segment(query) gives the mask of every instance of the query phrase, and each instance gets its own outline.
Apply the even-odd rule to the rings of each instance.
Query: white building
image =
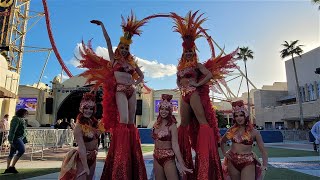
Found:
[[[5,114],[9,114],[10,118],[15,114],[16,100],[18,92],[19,76],[16,72],[9,71],[8,68],[8,63],[6,59],[6,58],[1,55],[0,56],[0,108],[0,119],[1,117],[2,119]]]
[[[263,88],[261,90],[257,90],[254,94],[254,100],[257,125],[262,126],[268,129],[282,127],[290,129],[299,128],[299,106],[296,100],[297,95],[295,77],[293,67],[292,59],[290,59],[285,62],[287,81],[287,90],[284,85],[283,87],[273,87],[269,89]],[[320,67],[320,47],[318,47],[301,55],[301,57],[294,57],[295,60],[300,92],[302,97],[303,105],[303,115],[306,126],[310,127],[314,121],[320,119],[320,76],[315,73],[316,68]]]

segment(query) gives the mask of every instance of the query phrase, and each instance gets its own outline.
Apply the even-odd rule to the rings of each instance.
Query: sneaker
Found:
[[[11,173],[8,167],[2,174],[6,174]]]
[[[15,167],[9,167],[10,172],[15,174],[19,173],[16,169]]]
[[[14,173],[12,167],[10,167],[6,169],[2,174]]]

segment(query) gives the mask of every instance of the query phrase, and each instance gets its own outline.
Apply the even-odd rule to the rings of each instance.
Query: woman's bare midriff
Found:
[[[116,81],[119,84],[128,85],[132,85],[133,83],[133,79],[131,75],[131,74],[125,72],[115,71],[114,73]]]
[[[182,87],[188,87],[189,86],[189,82],[193,82],[192,81],[196,82],[196,79],[194,78],[181,78],[179,82]]]
[[[87,151],[97,150],[98,146],[97,143],[98,145],[98,139],[96,139],[89,142],[86,142],[84,143]]]
[[[242,154],[247,154],[252,152],[252,145],[246,145],[238,143],[233,143],[231,147],[231,151],[235,153]]]
[[[162,141],[156,140],[155,143],[155,148],[158,149],[168,149],[172,148],[172,142],[170,141]]]

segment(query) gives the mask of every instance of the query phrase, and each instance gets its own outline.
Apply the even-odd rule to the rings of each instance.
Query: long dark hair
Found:
[[[27,110],[22,108],[22,109],[17,110],[15,114],[17,117],[22,118],[26,116],[27,114],[28,116],[28,111]]]

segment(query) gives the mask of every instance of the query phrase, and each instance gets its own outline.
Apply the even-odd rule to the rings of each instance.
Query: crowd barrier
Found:
[[[41,158],[43,158],[43,151],[50,148],[54,151],[58,148],[64,146],[72,146],[74,141],[74,137],[73,132],[71,129],[27,129],[27,138],[28,142],[26,145],[26,149],[25,154],[30,154],[31,160],[32,160],[34,154],[37,153],[41,153]],[[2,136],[0,150],[0,157],[4,157],[8,156],[10,149],[10,145],[7,138],[8,132],[3,132],[4,135]]]
[[[69,129],[27,129],[27,136],[28,142],[26,145],[26,154],[30,154],[31,160],[32,160],[34,153],[41,153],[41,158],[43,158],[43,151],[47,149],[51,149],[54,151],[58,148],[64,146],[72,146],[74,142],[73,130]],[[271,143],[288,141],[292,141],[311,140],[310,136],[308,131],[294,130],[262,130],[260,132],[265,143]],[[4,157],[8,156],[10,149],[10,145],[7,139],[8,132],[1,132],[3,133],[2,137],[0,136],[1,143],[0,148],[0,157]],[[146,128],[139,128],[140,135],[142,144],[153,144],[154,142],[152,138],[152,129]],[[221,137],[227,130],[220,130]],[[105,139],[106,144],[110,144],[107,137]]]
[[[277,143],[287,141],[305,141],[310,139],[308,131],[296,130],[259,130],[260,133],[265,143]],[[141,143],[146,144],[153,144],[154,142],[151,136],[152,134],[152,129],[146,128],[139,128],[140,135],[141,139]],[[225,129],[221,129],[220,131],[220,135],[223,136],[227,130]]]

